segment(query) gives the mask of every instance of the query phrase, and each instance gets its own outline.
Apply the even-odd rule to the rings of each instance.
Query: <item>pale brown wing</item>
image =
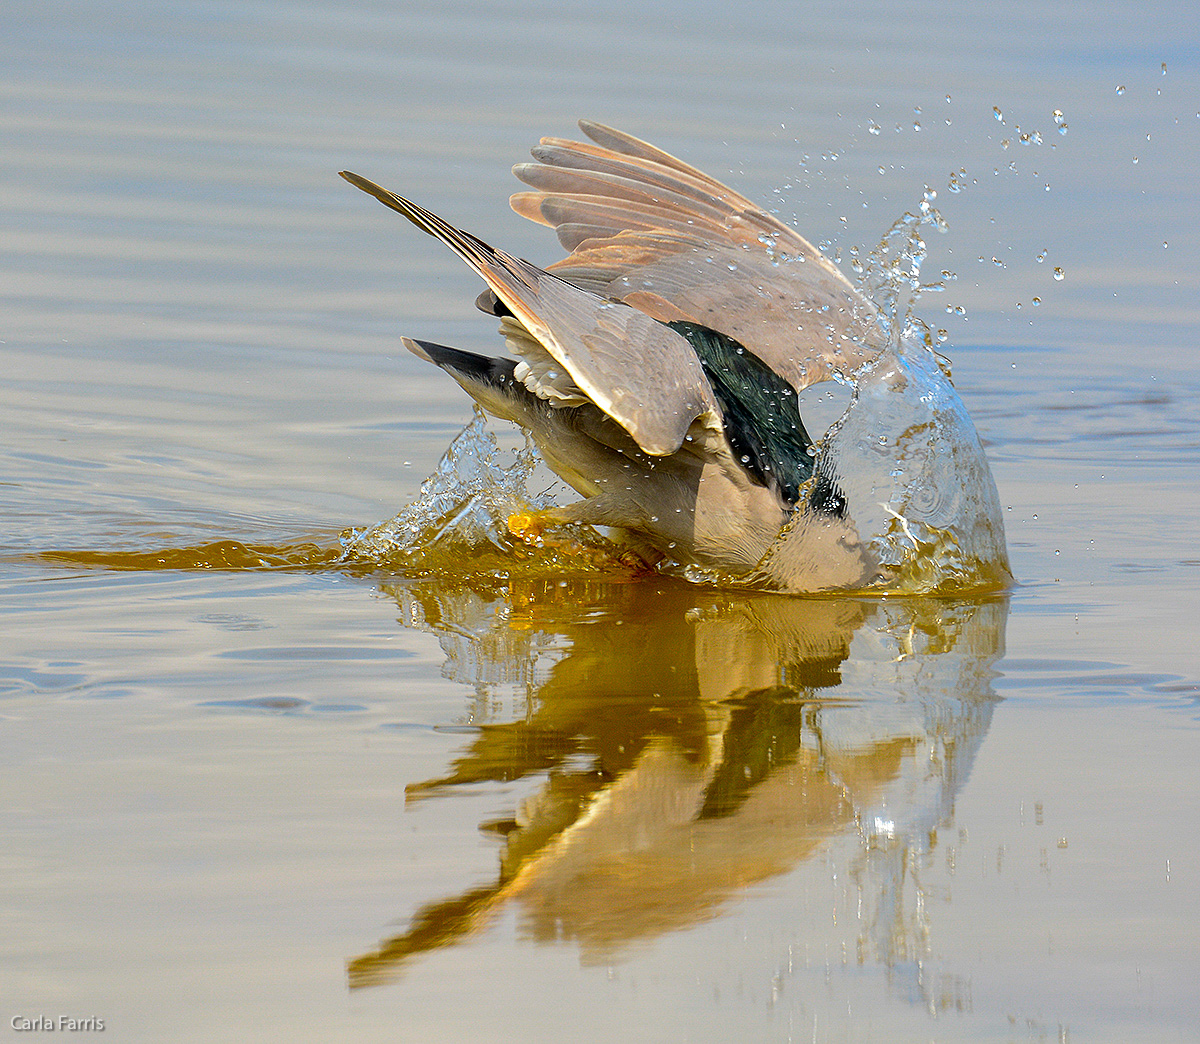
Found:
[[[601,298],[529,263],[495,249],[421,207],[351,172],[340,172],[344,178],[449,246],[485,280],[489,287],[538,344],[569,374],[572,386],[540,362],[529,370],[524,383],[539,395],[539,381],[546,381],[545,397],[550,403],[569,401],[575,388],[625,429],[645,453],[662,456],[678,451],[693,421],[699,418],[709,427],[719,428],[720,411],[695,351],[684,337],[632,306]]]
[[[621,300],[661,320],[688,319],[717,330],[742,343],[798,389],[840,373],[848,376],[876,354],[879,346],[872,321],[875,310],[825,256],[799,234],[728,187],[642,140],[596,123],[580,121],[581,128],[594,144],[547,137],[532,151],[537,162],[515,166],[514,174],[535,190],[512,196],[513,210],[530,219],[553,227],[571,256],[549,267],[554,273],[597,294]]]

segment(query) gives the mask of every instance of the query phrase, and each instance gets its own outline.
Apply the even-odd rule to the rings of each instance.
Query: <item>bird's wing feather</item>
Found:
[[[343,177],[451,248],[477,272],[522,325],[568,373],[579,390],[623,427],[647,454],[666,455],[678,451],[690,426],[698,417],[711,427],[719,424],[719,408],[695,352],[684,337],[631,306],[599,297],[535,266],[496,249],[415,204],[353,173],[342,172]]]
[[[873,323],[874,309],[828,259],[799,234],[728,187],[640,139],[586,120],[580,126],[594,144],[547,137],[532,151],[537,163],[518,164],[513,173],[535,191],[514,194],[511,205],[520,215],[554,227],[570,255],[549,270],[602,296],[623,300],[664,320],[684,318],[708,326],[742,343],[798,389],[838,373],[849,375],[874,356],[880,347]]]

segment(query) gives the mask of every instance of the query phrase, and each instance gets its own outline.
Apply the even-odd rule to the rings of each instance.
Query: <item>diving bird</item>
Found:
[[[448,246],[481,276],[487,287],[475,303],[496,318],[513,358],[493,358],[406,337],[406,349],[447,371],[483,409],[528,431],[549,467],[583,497],[580,501],[509,521],[515,532],[530,534],[547,525],[582,523],[615,528],[652,554],[791,592],[854,588],[887,582],[888,570],[858,533],[836,470],[803,424],[796,393],[833,376],[848,380],[878,354],[882,343],[873,305],[801,235],[723,184],[638,138],[590,121],[580,121],[588,143],[546,137],[513,173],[531,189],[510,199],[516,213],[554,228],[568,256],[545,270],[493,247],[408,200],[348,171],[340,175]]]

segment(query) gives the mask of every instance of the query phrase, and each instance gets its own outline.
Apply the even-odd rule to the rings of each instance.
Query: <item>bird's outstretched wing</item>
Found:
[[[874,310],[828,259],[794,230],[726,186],[640,139],[587,120],[579,125],[594,144],[545,137],[531,152],[537,162],[514,166],[516,176],[535,190],[512,196],[513,210],[529,219],[554,227],[570,256],[548,267],[552,272],[599,295],[623,301],[663,321],[686,320],[714,329],[743,344],[798,390],[838,373],[848,376],[873,357],[879,348],[873,322]]]
[[[677,452],[694,420],[716,428],[721,414],[695,351],[684,337],[636,308],[600,296],[490,246],[417,205],[351,172],[340,172],[344,178],[449,246],[478,273],[524,330],[519,339],[526,354],[525,384],[552,404],[585,397],[620,424],[646,453],[661,456]]]

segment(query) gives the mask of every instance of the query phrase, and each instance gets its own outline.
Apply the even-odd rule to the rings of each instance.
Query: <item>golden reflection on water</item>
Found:
[[[382,984],[415,956],[453,944],[483,930],[503,907],[516,905],[522,934],[533,941],[574,941],[586,964],[611,960],[631,945],[717,917],[746,890],[812,860],[834,836],[858,836],[856,879],[862,913],[859,958],[894,964],[919,961],[928,944],[917,901],[906,909],[914,859],[934,846],[991,720],[991,666],[1002,652],[1007,600],[798,598],[723,593],[677,584],[547,581],[384,584],[402,610],[402,622],[437,634],[447,657],[443,673],[474,688],[473,739],[442,776],[408,785],[408,800],[446,800],[460,787],[525,779],[537,788],[502,818],[479,825],[501,841],[499,868],[494,881],[430,901],[413,914],[407,929],[347,963],[351,988]],[[522,694],[515,720],[498,720],[500,691]]]
[[[289,545],[260,545],[224,540],[190,547],[165,547],[141,551],[51,550],[28,556],[32,560],[52,564],[123,571],[212,570],[295,570],[312,571],[338,565],[340,550],[306,542]]]
[[[428,902],[411,915],[407,929],[347,963],[351,989],[393,979],[415,956],[452,945],[482,931],[505,907],[515,907],[522,936],[536,942],[572,942],[588,965],[618,959],[631,946],[717,918],[747,890],[816,860],[836,840],[850,843],[859,918],[858,959],[912,972],[931,951],[917,866],[953,818],[953,805],[991,721],[993,664],[1003,653],[1008,598],[795,597],[703,587],[666,576],[640,576],[596,544],[486,546],[469,551],[451,542],[424,548],[380,588],[398,604],[401,624],[436,635],[445,655],[442,674],[472,691],[466,724],[474,737],[442,775],[407,785],[407,801],[439,801],[480,784],[525,782],[527,797],[479,827],[500,845],[495,879]],[[44,552],[36,557],[53,563],[118,570],[300,570],[381,575],[362,561],[344,562],[341,550],[310,541],[280,546],[221,543],[128,552]]]

